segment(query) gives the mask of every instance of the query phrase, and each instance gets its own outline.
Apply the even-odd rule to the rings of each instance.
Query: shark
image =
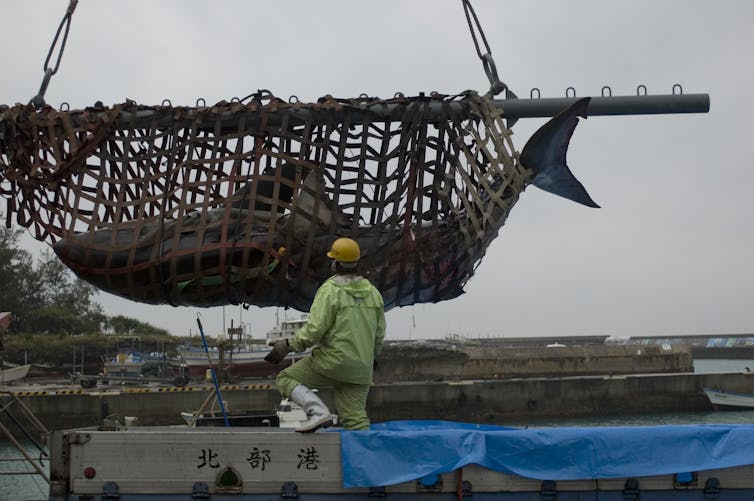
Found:
[[[499,204],[486,213],[484,227],[470,237],[463,223],[489,204],[495,203],[495,185],[504,181],[493,176],[490,187],[478,186],[472,195],[475,202],[432,221],[395,221],[393,231],[355,219],[322,192],[322,173],[312,164],[280,162],[267,168],[259,179],[247,182],[214,208],[194,211],[172,219],[162,217],[146,223],[127,221],[120,225],[65,236],[53,244],[54,253],[80,278],[109,293],[143,303],[206,307],[230,304],[290,307],[307,312],[319,285],[330,275],[330,261],[325,255],[334,238],[342,235],[355,239],[362,248],[361,270],[382,293],[386,309],[420,303],[445,301],[460,296],[490,242],[496,237],[518,196],[513,196],[510,204]],[[591,208],[599,208],[566,163],[568,147],[579,120],[586,118],[590,98],[582,98],[550,119],[530,137],[519,154],[514,155],[515,168],[521,172],[521,191],[530,185]]]

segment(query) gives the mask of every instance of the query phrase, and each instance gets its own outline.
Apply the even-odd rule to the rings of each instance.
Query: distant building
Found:
[[[754,358],[754,334],[714,334],[692,335],[652,336],[633,336],[614,341],[619,344],[636,344],[641,345],[686,344],[690,346],[693,358]]]

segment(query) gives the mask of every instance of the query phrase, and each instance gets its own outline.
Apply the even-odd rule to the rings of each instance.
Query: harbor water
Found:
[[[556,427],[560,426],[577,427],[616,426],[646,426],[690,424],[711,424],[715,423],[738,424],[754,424],[754,410],[747,411],[662,413],[610,416],[592,416],[576,418],[562,418],[532,422],[506,422],[497,424],[518,427]],[[16,448],[3,437],[0,437],[0,501],[23,501],[47,499],[47,483],[37,474],[12,475],[2,474],[4,472],[34,471],[32,467],[24,460]],[[743,372],[749,369],[754,370],[754,360],[708,359],[694,360],[694,371],[701,374]],[[26,449],[33,457],[38,458],[38,453],[31,442],[26,442]],[[46,460],[43,465],[49,466]]]
[[[709,373],[722,373],[743,372],[749,370],[754,371],[754,360],[744,359],[739,360],[733,359],[693,359],[694,373],[706,374]]]
[[[0,501],[34,501],[47,499],[49,486],[22,457],[17,449],[3,437],[0,437]],[[28,452],[32,451],[33,444],[26,442],[21,443]],[[49,474],[49,462],[44,460],[45,471]],[[7,472],[30,472],[26,474],[7,474]],[[39,458],[37,454],[31,457]]]

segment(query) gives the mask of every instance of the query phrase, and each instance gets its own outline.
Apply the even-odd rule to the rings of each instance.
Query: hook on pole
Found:
[[[52,76],[58,71],[66,44],[68,35],[70,29],[71,19],[79,0],[70,0],[66,12],[59,25],[46,57],[43,68],[45,73],[38,93],[29,102],[36,107],[41,107],[45,105],[44,95],[46,91]],[[53,68],[50,68],[49,64],[56,46],[60,37],[62,31],[63,35],[59,51]]]
[[[52,76],[54,73],[53,69],[47,68],[44,75],[40,88],[36,96],[35,96],[30,100],[30,104],[31,104],[38,108],[42,107],[46,104],[44,98],[44,96]]]
[[[466,18],[475,47],[478,56],[482,62],[483,68],[490,82],[490,88],[487,94],[488,97],[492,97],[507,89],[507,85],[499,79],[496,66],[491,54],[491,50],[483,30],[474,9],[469,0],[462,0]],[[482,54],[476,32],[478,31],[484,45],[486,52]]]

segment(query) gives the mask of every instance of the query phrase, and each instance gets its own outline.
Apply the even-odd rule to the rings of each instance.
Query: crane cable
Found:
[[[508,89],[507,85],[500,80],[497,71],[496,65],[492,56],[490,47],[475,11],[469,0],[461,0],[469,28],[475,47],[478,56],[482,62],[483,68],[491,85],[486,97],[492,97]],[[37,107],[45,106],[44,96],[52,76],[58,71],[69,33],[72,16],[79,0],[69,0],[69,4],[55,34],[43,66],[44,76],[39,90],[36,96],[31,99],[30,103]],[[50,68],[49,63],[64,27],[65,29],[54,68]],[[477,36],[477,30],[487,52],[482,54]]]
[[[462,0],[464,10],[469,28],[475,47],[478,56],[482,62],[483,68],[489,80],[491,85],[486,97],[491,97],[496,95],[503,91],[508,89],[507,85],[500,81],[495,63],[492,57],[491,50],[475,11],[469,0]],[[476,32],[477,30],[485,47],[486,53],[482,54]]]
[[[67,40],[71,22],[71,19],[79,0],[70,0],[67,10],[60,23],[54,38],[52,42],[43,66],[44,76],[38,94],[30,100],[30,104],[38,108],[45,106],[44,96],[52,76],[58,71]],[[54,68],[49,68],[49,63],[64,27],[65,29],[55,64]]]

